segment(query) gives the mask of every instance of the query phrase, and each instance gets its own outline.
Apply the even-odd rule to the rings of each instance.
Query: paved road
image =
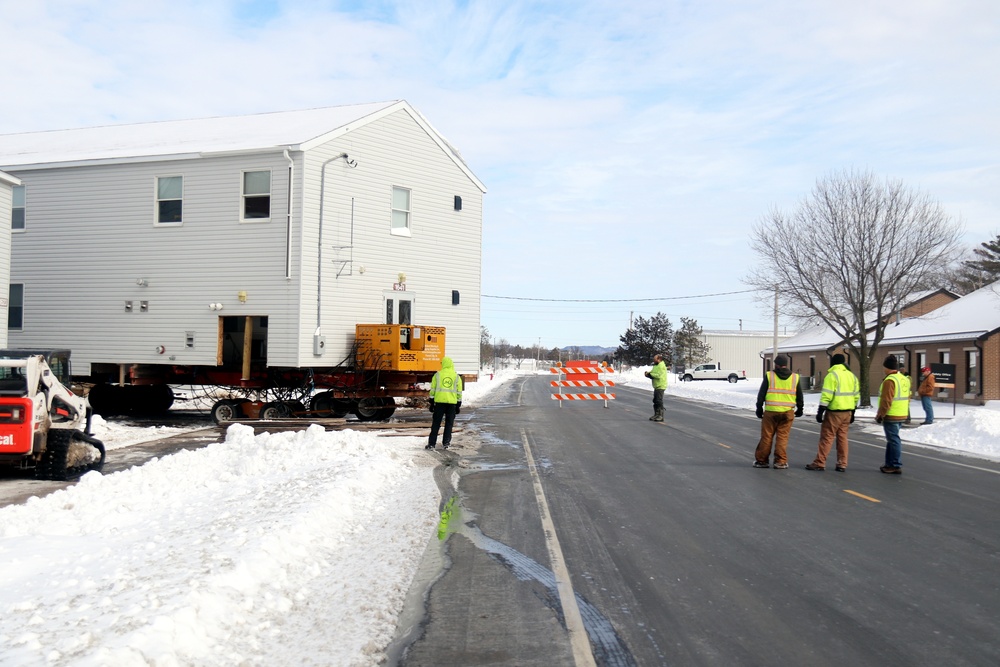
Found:
[[[904,475],[887,477],[878,471],[884,452],[881,438],[854,430],[847,473],[804,471],[814,454],[819,427],[810,416],[795,422],[788,470],[751,468],[760,423],[748,411],[668,398],[665,424],[650,423],[651,393],[620,387],[610,410],[595,402],[556,405],[545,377],[519,379],[491,405],[477,408],[466,429],[480,428],[487,444],[460,469],[459,495],[464,512],[459,530],[446,541],[447,570],[428,590],[425,617],[401,665],[581,665],[650,665],[1000,665],[1000,464],[904,445]],[[590,643],[588,655],[580,656],[577,628],[581,621]],[[559,586],[561,564],[569,581]]]

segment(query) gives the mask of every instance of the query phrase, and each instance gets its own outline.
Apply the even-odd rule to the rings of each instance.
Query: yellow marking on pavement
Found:
[[[717,443],[718,445],[728,449],[732,449],[732,447],[723,443]]]
[[[845,489],[844,492],[866,500],[876,503],[880,503],[881,501],[866,495],[858,493],[854,491]]]

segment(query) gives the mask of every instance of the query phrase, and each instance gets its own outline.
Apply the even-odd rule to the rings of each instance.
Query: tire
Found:
[[[212,420],[217,424],[224,422],[234,421],[242,416],[238,406],[240,402],[230,399],[223,399],[216,402],[213,406],[210,413]]]
[[[308,416],[306,406],[301,401],[295,400],[293,401],[285,401],[288,411],[288,416],[292,418],[300,418]]]
[[[391,397],[381,397],[382,406],[377,414],[376,421],[385,421],[391,418],[396,409],[395,400]]]
[[[353,410],[353,411],[358,420],[363,422],[378,421],[380,412],[385,409],[382,402],[382,397],[360,398]]]
[[[728,382],[734,384],[738,382],[739,378],[736,374],[730,374],[728,377]]]
[[[682,381],[686,382],[690,382],[693,381],[693,377],[689,374],[685,374],[682,378]]]
[[[264,420],[269,420],[284,419],[289,417],[291,413],[288,404],[283,402],[272,402],[262,405],[259,415],[259,419]]]

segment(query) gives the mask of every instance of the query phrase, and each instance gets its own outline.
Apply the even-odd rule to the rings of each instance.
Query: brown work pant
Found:
[[[824,467],[832,445],[836,441],[837,466],[846,467],[848,460],[848,433],[851,416],[851,412],[827,411],[821,426],[820,436],[817,455],[813,462],[813,466]]]
[[[755,452],[756,462],[767,463],[771,453],[773,439],[774,441],[774,464],[787,463],[787,445],[795,413],[791,410],[784,412],[764,411],[761,426],[761,437]]]

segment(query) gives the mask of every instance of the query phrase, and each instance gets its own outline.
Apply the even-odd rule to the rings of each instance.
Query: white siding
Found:
[[[406,274],[406,296],[414,298],[414,323],[446,327],[446,353],[453,358],[458,372],[477,373],[479,362],[480,282],[482,227],[482,191],[403,109],[306,153],[305,206],[306,223],[303,227],[300,330],[310,335],[299,338],[300,366],[319,365],[312,353],[312,333],[316,326],[317,246],[322,164],[346,152],[358,165],[352,169],[344,159],[333,159],[326,167],[325,202],[323,206],[322,330],[328,341],[322,364],[335,364],[350,353],[356,324],[385,322],[385,292],[391,293],[400,273]],[[411,237],[390,234],[390,199],[393,185],[411,189]],[[339,252],[341,261],[353,258],[338,275],[334,246],[354,246]],[[454,196],[462,196],[462,211],[454,211]],[[460,292],[460,305],[452,306],[452,289]]]
[[[281,340],[293,334],[297,323],[297,284],[285,279],[285,194],[288,162],[279,154],[17,172],[30,192],[27,231],[13,236],[11,280],[25,285],[24,330],[10,333],[11,344],[18,347],[65,347],[73,349],[75,371],[86,374],[91,363],[165,363],[215,365],[219,315],[269,315],[272,365],[294,361],[294,356],[282,353]],[[280,213],[267,223],[240,224],[240,174],[242,168],[273,168],[272,211]],[[183,225],[154,226],[156,175],[183,175]],[[187,331],[195,332],[195,348],[184,347]],[[208,303],[223,303],[223,312],[209,310]],[[239,303],[237,292],[248,292],[247,304]],[[133,312],[125,312],[125,301],[133,301]],[[140,301],[148,301],[148,312],[140,312]],[[149,282],[147,287],[136,285],[139,277]],[[165,347],[165,354],[157,354],[157,345]]]
[[[12,183],[7,179],[2,177],[4,172],[0,172],[0,307],[0,315],[2,326],[0,326],[0,347],[7,347],[8,341],[8,331],[7,327],[11,248],[12,196]]]
[[[709,354],[710,360],[719,362],[724,369],[731,369],[739,371],[745,370],[748,377],[763,377],[763,363],[759,352],[765,347],[770,347],[773,343],[773,334],[745,332],[719,332],[712,331],[703,333],[701,339],[711,347]],[[786,335],[778,335],[780,350],[780,341],[789,337]]]
[[[340,365],[352,347],[356,323],[385,322],[384,291],[391,291],[399,273],[406,273],[406,294],[414,298],[414,323],[447,327],[447,351],[461,373],[478,371],[483,190],[404,108],[361,126],[305,153],[294,151],[290,275],[286,276],[286,217],[289,162],[279,149],[236,155],[14,171],[30,191],[27,230],[13,238],[11,280],[25,284],[24,330],[9,333],[12,347],[71,347],[76,373],[89,374],[93,363],[216,365],[219,316],[268,316],[267,365],[300,367]],[[246,169],[272,170],[270,222],[240,223],[241,174]],[[154,226],[156,176],[183,175],[183,225]],[[411,188],[411,237],[389,234],[391,186]],[[344,152],[357,162],[356,169],[335,158],[326,167],[322,268],[318,262],[321,165]],[[313,355],[313,334],[317,324],[317,288],[322,271],[322,328],[328,348],[322,356]],[[354,259],[338,275],[335,246],[354,246],[340,257]],[[451,305],[452,289],[461,292],[461,305]],[[186,332],[195,333],[195,347],[185,347]],[[455,195],[462,196],[462,211],[453,210]],[[209,310],[210,303],[222,303],[223,311]],[[140,301],[148,301],[148,312],[140,312]],[[239,302],[238,292],[247,292],[246,303]],[[5,228],[9,236],[9,203]]]

